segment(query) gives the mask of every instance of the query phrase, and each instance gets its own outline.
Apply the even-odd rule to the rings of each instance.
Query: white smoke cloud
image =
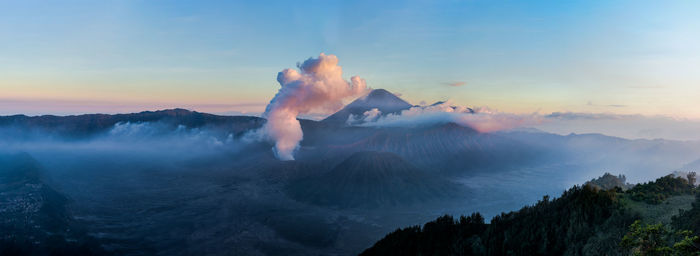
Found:
[[[381,118],[381,112],[378,108],[373,108],[373,109],[366,111],[361,115],[351,115],[349,116],[347,121],[345,122],[349,125],[354,125],[361,124],[365,122],[372,122],[376,121],[380,116]]]
[[[277,157],[282,160],[294,160],[293,154],[303,137],[303,133],[300,124],[297,119],[297,115],[308,113],[313,110],[330,112],[340,109],[343,105],[343,99],[363,94],[367,88],[364,79],[356,76],[351,77],[349,82],[342,78],[342,68],[338,65],[338,58],[333,55],[326,55],[321,53],[318,58],[310,58],[298,65],[299,71],[292,69],[286,69],[278,73],[277,79],[281,86],[277,93],[267,106],[263,117],[267,118],[267,122],[261,130],[264,136],[275,141],[274,151]]]
[[[362,117],[355,117],[354,123],[364,126],[405,127],[412,127],[443,123],[455,123],[473,128],[480,132],[490,132],[510,129],[525,125],[536,124],[542,122],[542,117],[537,114],[524,115],[499,112],[485,107],[472,109],[464,106],[455,106],[449,101],[427,106],[416,106],[403,111],[399,114],[390,114],[376,118],[378,114],[370,115],[367,113]]]

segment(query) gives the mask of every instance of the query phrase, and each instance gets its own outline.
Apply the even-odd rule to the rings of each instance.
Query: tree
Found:
[[[666,240],[668,235],[668,231],[664,225],[660,223],[658,224],[649,224],[642,226],[641,221],[637,220],[630,226],[630,230],[623,238],[621,244],[622,247],[630,251],[632,255],[647,256],[659,256],[672,255],[672,249],[666,245]]]
[[[664,256],[668,255],[681,256],[700,256],[700,238],[697,236],[693,236],[691,231],[683,230],[676,233],[672,233],[662,224],[649,224],[642,226],[641,222],[637,219],[630,227],[630,231],[622,238],[621,246],[628,251],[631,255],[648,256]],[[671,241],[679,241],[670,246]]]
[[[683,256],[696,256],[700,255],[700,237],[696,236],[692,236],[692,232],[687,230],[678,231],[677,235],[684,236],[682,240],[674,244],[673,249],[674,255]]]
[[[689,172],[687,175],[688,183],[691,185],[695,185],[696,181],[696,172]]]

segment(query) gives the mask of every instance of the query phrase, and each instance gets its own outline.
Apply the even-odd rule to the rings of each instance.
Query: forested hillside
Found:
[[[582,186],[576,186],[564,192],[560,198],[551,199],[546,196],[533,206],[527,206],[518,211],[497,215],[487,224],[479,213],[456,219],[450,216],[443,216],[422,226],[414,226],[394,231],[365,251],[361,255],[632,255],[700,255],[698,233],[700,225],[700,195],[690,209],[684,210],[698,190],[691,184],[696,176],[692,173],[687,177],[674,177],[669,175],[648,183],[637,185],[625,191],[620,187],[601,189],[600,180],[606,180],[605,184],[625,184],[623,176],[606,175]],[[672,227],[664,224],[660,213],[673,212],[677,214],[680,209],[680,214],[674,218]],[[670,203],[671,199],[676,199],[681,203]]]

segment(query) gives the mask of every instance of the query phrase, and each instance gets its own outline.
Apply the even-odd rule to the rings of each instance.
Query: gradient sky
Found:
[[[370,87],[390,89],[415,104],[450,99],[459,104],[471,106],[486,106],[507,112],[526,113],[574,112],[657,115],[700,119],[700,20],[698,1],[542,1],[408,1],[282,1],[274,3],[259,1],[0,1],[0,114],[40,114],[111,113],[181,107],[210,112],[261,112],[279,87],[275,79],[277,72],[322,52],[337,55],[347,77],[358,75],[366,79]]]

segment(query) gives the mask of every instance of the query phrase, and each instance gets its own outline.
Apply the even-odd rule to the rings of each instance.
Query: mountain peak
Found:
[[[380,98],[393,96],[396,97],[396,95],[384,89],[374,89],[366,96],[369,98]]]
[[[412,105],[388,91],[384,89],[374,89],[366,96],[358,99],[352,102],[339,111],[323,120],[323,122],[337,124],[345,124],[351,115],[362,115],[366,112],[375,108],[379,110],[383,116],[392,113],[397,114],[404,110],[411,108]]]
[[[407,104],[409,104],[408,103],[394,94],[384,89],[373,89],[368,95],[363,98],[368,101],[389,100],[395,102],[403,102]]]

